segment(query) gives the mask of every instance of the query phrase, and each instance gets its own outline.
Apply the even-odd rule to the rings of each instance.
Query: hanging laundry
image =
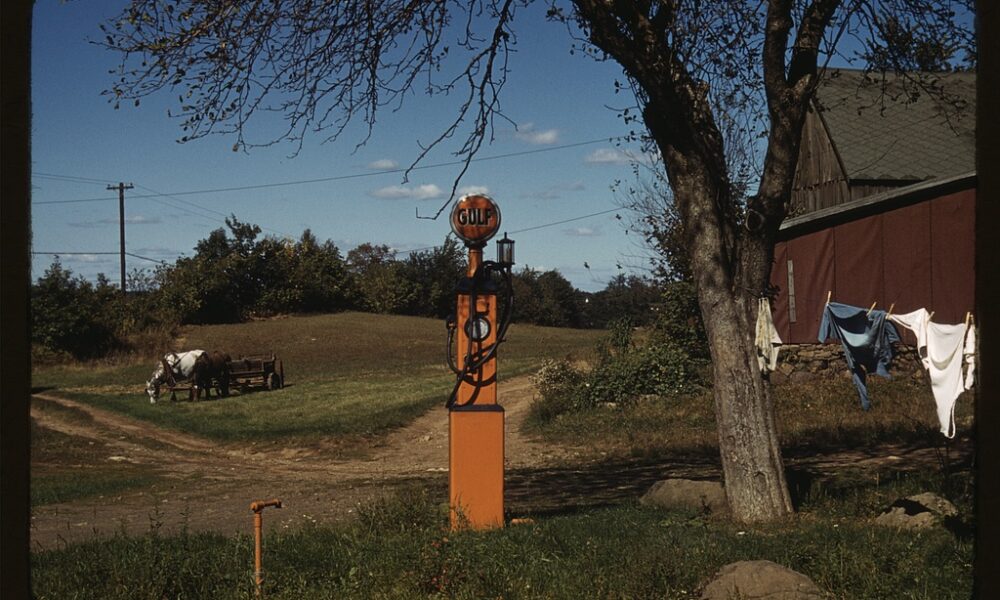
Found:
[[[773,323],[769,301],[765,298],[759,298],[755,342],[759,367],[762,373],[769,373],[775,370],[777,365],[778,350],[782,341]]]
[[[942,434],[949,438],[955,437],[954,412],[957,398],[965,390],[971,387],[974,368],[975,336],[974,328],[964,324],[950,325],[934,323],[925,309],[921,309],[902,315],[892,315],[890,319],[915,333],[917,338],[919,355],[930,379]],[[967,375],[962,374],[965,366]]]
[[[976,329],[974,325],[970,325],[966,337],[964,352],[966,367],[965,381],[964,386],[966,390],[970,390],[974,383],[976,344]]]
[[[896,314],[890,315],[889,319],[895,323],[913,332],[917,340],[917,346],[918,354],[925,368],[929,367],[926,350],[927,344],[927,325],[930,321],[930,314],[926,309],[922,308],[909,313],[897,315]]]
[[[835,338],[841,341],[848,367],[852,373],[852,380],[858,392],[862,408],[867,411],[871,406],[866,385],[866,375],[873,372],[887,379],[891,379],[888,369],[893,357],[892,344],[900,340],[897,330],[886,318],[887,312],[879,310],[872,310],[829,301],[825,308],[818,336],[820,343]]]

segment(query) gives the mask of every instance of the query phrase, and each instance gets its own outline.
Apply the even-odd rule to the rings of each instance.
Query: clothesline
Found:
[[[970,322],[974,324],[974,316],[971,311],[967,311],[965,318],[965,325],[968,326]],[[887,313],[887,318],[891,317],[896,303],[891,303]],[[832,290],[828,290],[826,302],[827,306],[831,303],[832,295]],[[875,301],[868,310],[866,314],[870,315],[877,305],[877,301]],[[933,317],[935,311],[930,311],[928,318]]]
[[[975,365],[975,331],[972,312],[966,312],[964,324],[938,324],[931,320],[934,313],[923,308],[901,315],[892,315],[893,303],[889,312],[873,313],[876,303],[867,309],[831,302],[832,292],[830,290],[820,326],[819,341],[823,342],[834,337],[841,341],[845,357],[863,409],[868,410],[870,406],[865,378],[871,372],[890,379],[888,368],[894,356],[893,345],[901,340],[894,324],[911,331],[916,337],[918,354],[930,380],[942,434],[950,438],[955,436],[954,410],[958,396],[973,385]]]

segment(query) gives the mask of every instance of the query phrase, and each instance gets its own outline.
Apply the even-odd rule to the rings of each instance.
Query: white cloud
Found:
[[[551,129],[536,131],[533,123],[527,123],[518,128],[514,136],[518,139],[536,145],[549,145],[557,143],[559,138],[559,131],[556,129]]]
[[[577,192],[585,190],[585,185],[581,182],[574,182],[572,183],[553,186],[542,191],[523,193],[520,197],[525,198],[539,200],[553,200],[561,198],[564,192]]]
[[[108,256],[101,256],[90,254],[76,254],[70,255],[60,256],[60,260],[65,263],[96,264],[110,262],[118,259],[113,259]]]
[[[586,227],[578,227],[565,230],[566,234],[573,237],[596,237],[600,235],[600,232],[592,228]]]
[[[98,228],[107,225],[119,225],[119,218],[108,218],[95,221],[79,222],[73,222],[69,223],[70,226],[78,228]],[[143,225],[158,224],[162,223],[162,219],[158,217],[148,217],[140,215],[132,215],[125,218],[126,225]]]
[[[602,148],[594,151],[589,154],[584,158],[584,162],[591,164],[609,164],[620,165],[629,163],[631,159],[626,153],[615,149]]]
[[[458,195],[461,196],[478,194],[481,195],[488,195],[490,191],[488,187],[484,186],[466,186],[458,189]]]
[[[584,162],[590,164],[600,164],[623,165],[637,163],[649,166],[656,162],[656,155],[642,152],[637,152],[627,149],[619,149],[604,148],[593,151],[584,158]]]
[[[174,249],[161,246],[148,246],[134,249],[133,252],[154,258],[173,259],[184,254],[184,252]]]
[[[383,199],[406,199],[425,200],[443,197],[444,193],[440,187],[434,184],[424,184],[416,186],[407,186],[397,185],[380,188],[369,193],[373,197]]]
[[[397,161],[390,159],[380,159],[368,163],[367,168],[374,170],[381,170],[381,171],[398,169],[399,165]]]
[[[158,217],[147,217],[139,215],[134,216],[130,216],[125,219],[126,224],[138,225],[147,224],[158,224],[163,221]]]

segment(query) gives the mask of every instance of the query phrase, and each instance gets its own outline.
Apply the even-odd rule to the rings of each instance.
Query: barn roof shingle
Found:
[[[816,105],[850,180],[923,180],[961,174],[975,169],[975,73],[939,73],[923,75],[935,89],[943,90],[946,101],[926,92],[904,77],[887,74],[884,82],[880,73],[866,74],[861,70],[829,69],[816,91]]]

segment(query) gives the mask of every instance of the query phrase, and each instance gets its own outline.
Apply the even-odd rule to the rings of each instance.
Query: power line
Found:
[[[576,221],[601,215],[607,214],[622,210],[619,208],[616,208],[607,210],[554,222],[522,229],[508,232],[514,234],[531,231]]]
[[[142,185],[136,185],[138,187],[154,193],[159,196],[165,196],[201,210],[227,218],[229,215],[177,197],[171,194],[163,193]],[[151,197],[152,200],[181,211],[198,217],[219,220],[215,217],[196,213],[179,206]],[[271,232],[287,238],[294,237],[284,232],[283,232],[266,227],[260,226],[262,230]]]
[[[362,173],[321,178],[299,180],[242,186],[175,192],[168,194],[132,195],[133,199],[152,198],[167,195],[171,196],[208,194],[271,188],[375,177],[389,174],[400,173],[461,165],[465,164],[464,159],[427,165],[420,165],[410,168],[400,168],[368,173]],[[484,162],[573,148],[621,139],[622,137],[607,137],[585,141],[543,148],[514,152],[486,157],[473,158],[470,162]],[[32,205],[64,204],[109,201],[107,197],[66,200],[57,200],[33,202]]]
[[[93,185],[105,185],[108,180],[98,180],[87,178],[65,175],[60,175],[35,172],[33,177],[54,181],[66,183],[71,183]]]
[[[131,257],[144,260],[161,264],[166,265],[170,265],[167,261],[159,259],[155,259],[143,256],[128,252],[125,253]]]
[[[65,252],[37,251],[32,251],[31,255],[75,256],[73,255],[83,256],[106,255],[119,255],[119,252],[79,252],[81,251]],[[126,255],[134,258],[162,264],[169,265],[167,261],[160,259],[156,259],[136,254],[129,252],[125,252]]]
[[[510,231],[509,233],[516,234],[554,226],[607,214],[621,210],[620,208],[606,210],[544,224],[522,229]],[[32,254],[45,255],[116,255],[120,253],[116,252],[53,252],[33,251]],[[399,251],[399,254],[409,254],[436,249],[439,245],[419,248]],[[169,264],[164,261],[141,256],[126,252],[126,255],[164,264]]]
[[[135,186],[152,193],[157,196],[168,197],[187,205],[196,208],[205,212],[224,217],[229,217],[225,213],[204,207],[192,202],[178,198],[171,194],[161,192],[140,184]],[[179,206],[165,202],[154,197],[150,198],[165,205],[198,217],[216,219],[216,217],[203,214],[199,214]]]
[[[107,184],[110,179],[99,179],[79,176],[35,171],[31,174],[34,176],[41,176],[47,178],[71,179],[92,183]]]
[[[92,252],[80,251],[62,252],[40,251],[32,251],[31,254],[34,255],[82,255],[119,255],[119,252]]]

